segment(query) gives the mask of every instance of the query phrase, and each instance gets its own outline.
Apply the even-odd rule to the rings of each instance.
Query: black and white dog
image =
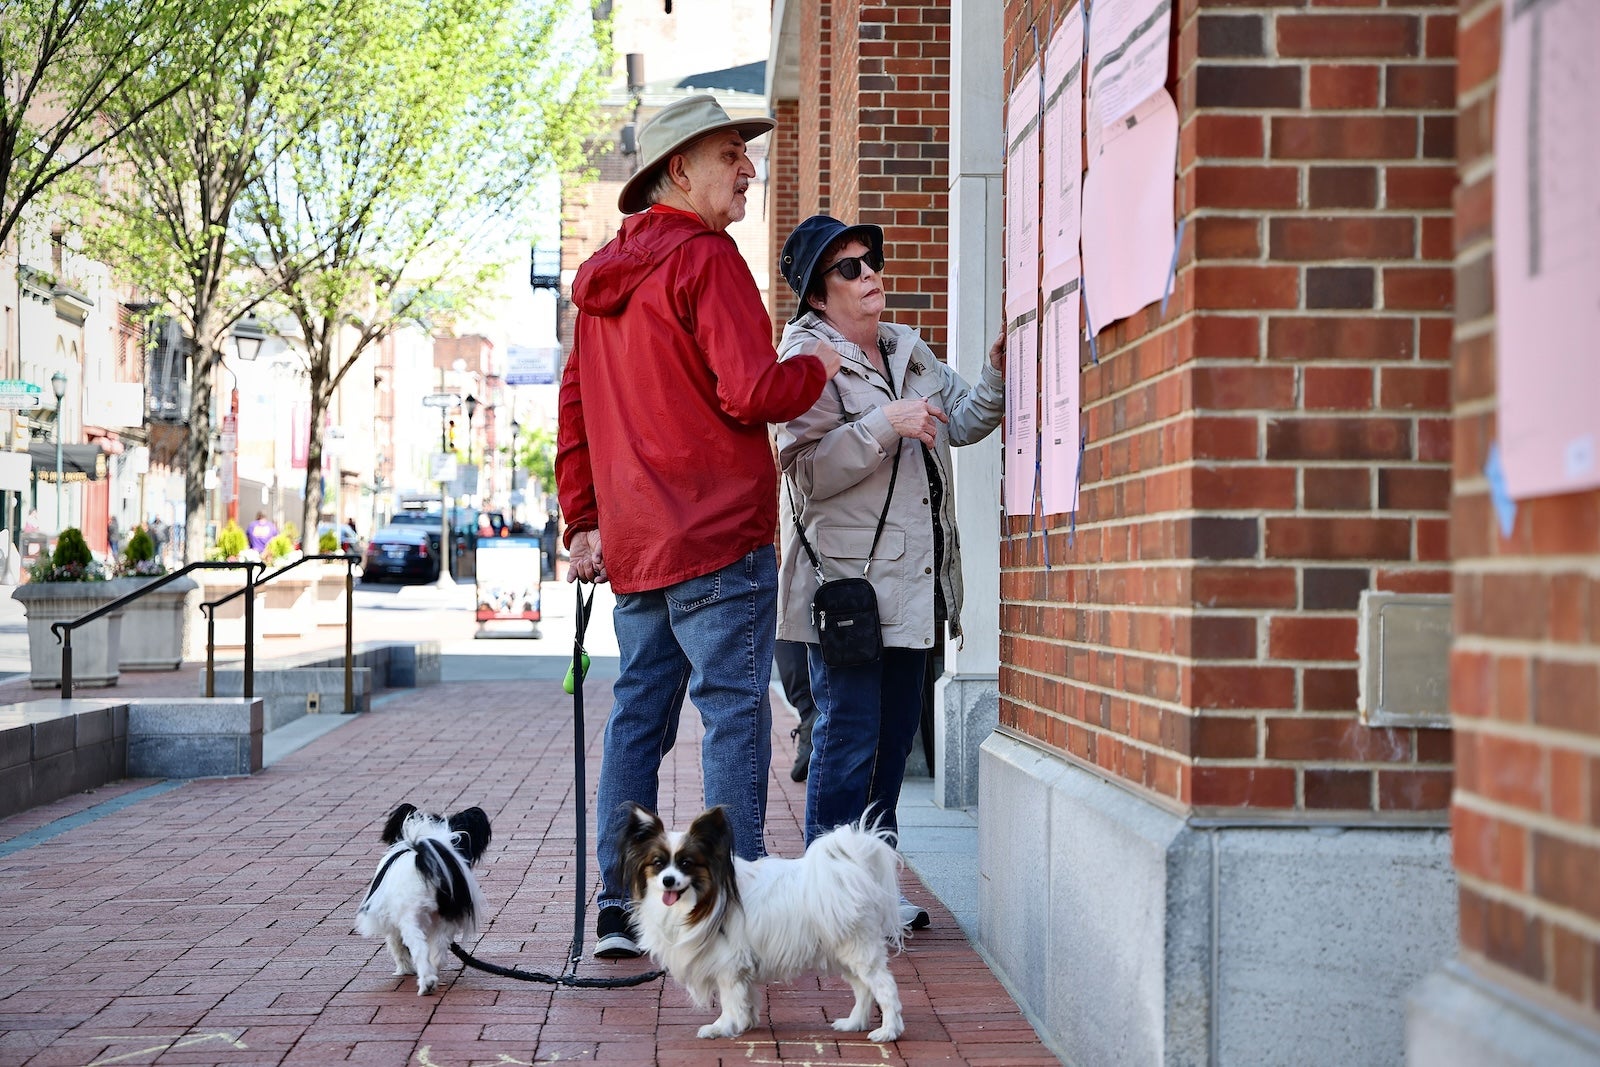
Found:
[[[897,873],[899,862],[890,834],[865,823],[842,826],[816,839],[798,860],[769,856],[750,863],[733,855],[733,833],[721,808],[714,808],[695,819],[685,832],[669,832],[656,814],[630,804],[621,842],[623,875],[634,903],[632,917],[642,947],[682,985],[700,1008],[718,1000],[721,1016],[697,1031],[701,1038],[734,1037],[759,1021],[758,984],[788,981],[805,973],[842,973],[856,995],[852,1013],[832,1023],[837,1031],[868,1031],[876,1004],[882,1023],[867,1035],[874,1041],[894,1041],[904,1029],[899,991],[888,967],[888,952],[901,946],[905,935],[899,919]]]
[[[419,996],[433,992],[438,985],[438,970],[451,943],[474,934],[486,907],[471,869],[488,847],[492,830],[486,813],[475,805],[445,819],[422,811],[408,803],[400,805],[390,816],[381,835],[384,843],[391,846],[381,861],[356,917],[356,930],[365,937],[384,936],[398,975],[416,973]]]

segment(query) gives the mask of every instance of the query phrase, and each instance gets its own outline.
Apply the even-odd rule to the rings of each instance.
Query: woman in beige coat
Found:
[[[778,347],[781,358],[822,339],[841,352],[841,369],[811,410],[779,427],[778,447],[785,478],[778,637],[807,643],[813,699],[817,706],[807,787],[805,841],[867,814],[897,833],[896,809],[905,766],[920,719],[927,658],[940,623],[958,636],[961,599],[959,545],[950,490],[950,447],[979,442],[997,426],[1004,410],[1003,335],[993,343],[976,389],[937,359],[913,329],[884,321],[882,229],[817,215],[806,220],[787,238],[782,255],[783,273],[801,302]],[[884,649],[876,662],[847,667],[825,664],[809,610],[819,579],[795,526],[796,514],[826,580],[867,574],[877,595]],[[902,921],[913,927],[927,926],[927,912],[902,900]],[[883,531],[872,547],[881,514]]]

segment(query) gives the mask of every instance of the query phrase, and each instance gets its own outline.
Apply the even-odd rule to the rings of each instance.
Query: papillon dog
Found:
[[[380,862],[356,918],[356,930],[365,937],[383,936],[396,967],[394,975],[416,974],[419,996],[433,992],[438,985],[438,970],[451,943],[474,934],[486,907],[471,869],[487,849],[491,834],[489,819],[482,809],[473,806],[447,818],[423,812],[406,802],[389,815],[381,840],[390,847]]]
[[[620,852],[623,878],[633,901],[632,919],[642,946],[704,1009],[717,999],[721,1016],[698,1030],[700,1038],[734,1037],[758,1022],[757,984],[788,981],[804,973],[841,973],[856,994],[853,1012],[831,1024],[838,1032],[867,1030],[875,1001],[883,1022],[868,1035],[874,1041],[891,1041],[902,1035],[903,1021],[897,986],[888,968],[888,949],[901,947],[904,936],[898,913],[897,856],[890,833],[862,823],[843,826],[815,839],[800,859],[767,857],[751,862],[734,856],[732,832],[723,810],[714,808],[695,819],[686,832],[668,832],[657,814],[629,804]]]

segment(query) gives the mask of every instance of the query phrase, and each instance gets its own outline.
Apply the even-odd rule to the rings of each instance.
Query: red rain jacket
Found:
[[[625,219],[618,235],[580,267],[572,286],[577,315],[574,340],[561,383],[556,477],[569,546],[573,533],[599,528],[610,584],[620,593],[658,589],[717,570],[775,539],[776,469],[766,423],[786,421],[810,409],[827,380],[821,360],[804,356],[779,363],[771,341],[772,326],[748,267],[726,233],[709,230],[697,215],[659,205]]]

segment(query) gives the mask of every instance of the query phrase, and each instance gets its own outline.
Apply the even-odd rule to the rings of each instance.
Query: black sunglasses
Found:
[[[860,256],[842,258],[823,270],[819,276],[819,280],[831,272],[838,271],[846,281],[855,281],[861,276],[863,264],[876,272],[881,272],[884,266],[884,258],[880,250],[871,250]]]

